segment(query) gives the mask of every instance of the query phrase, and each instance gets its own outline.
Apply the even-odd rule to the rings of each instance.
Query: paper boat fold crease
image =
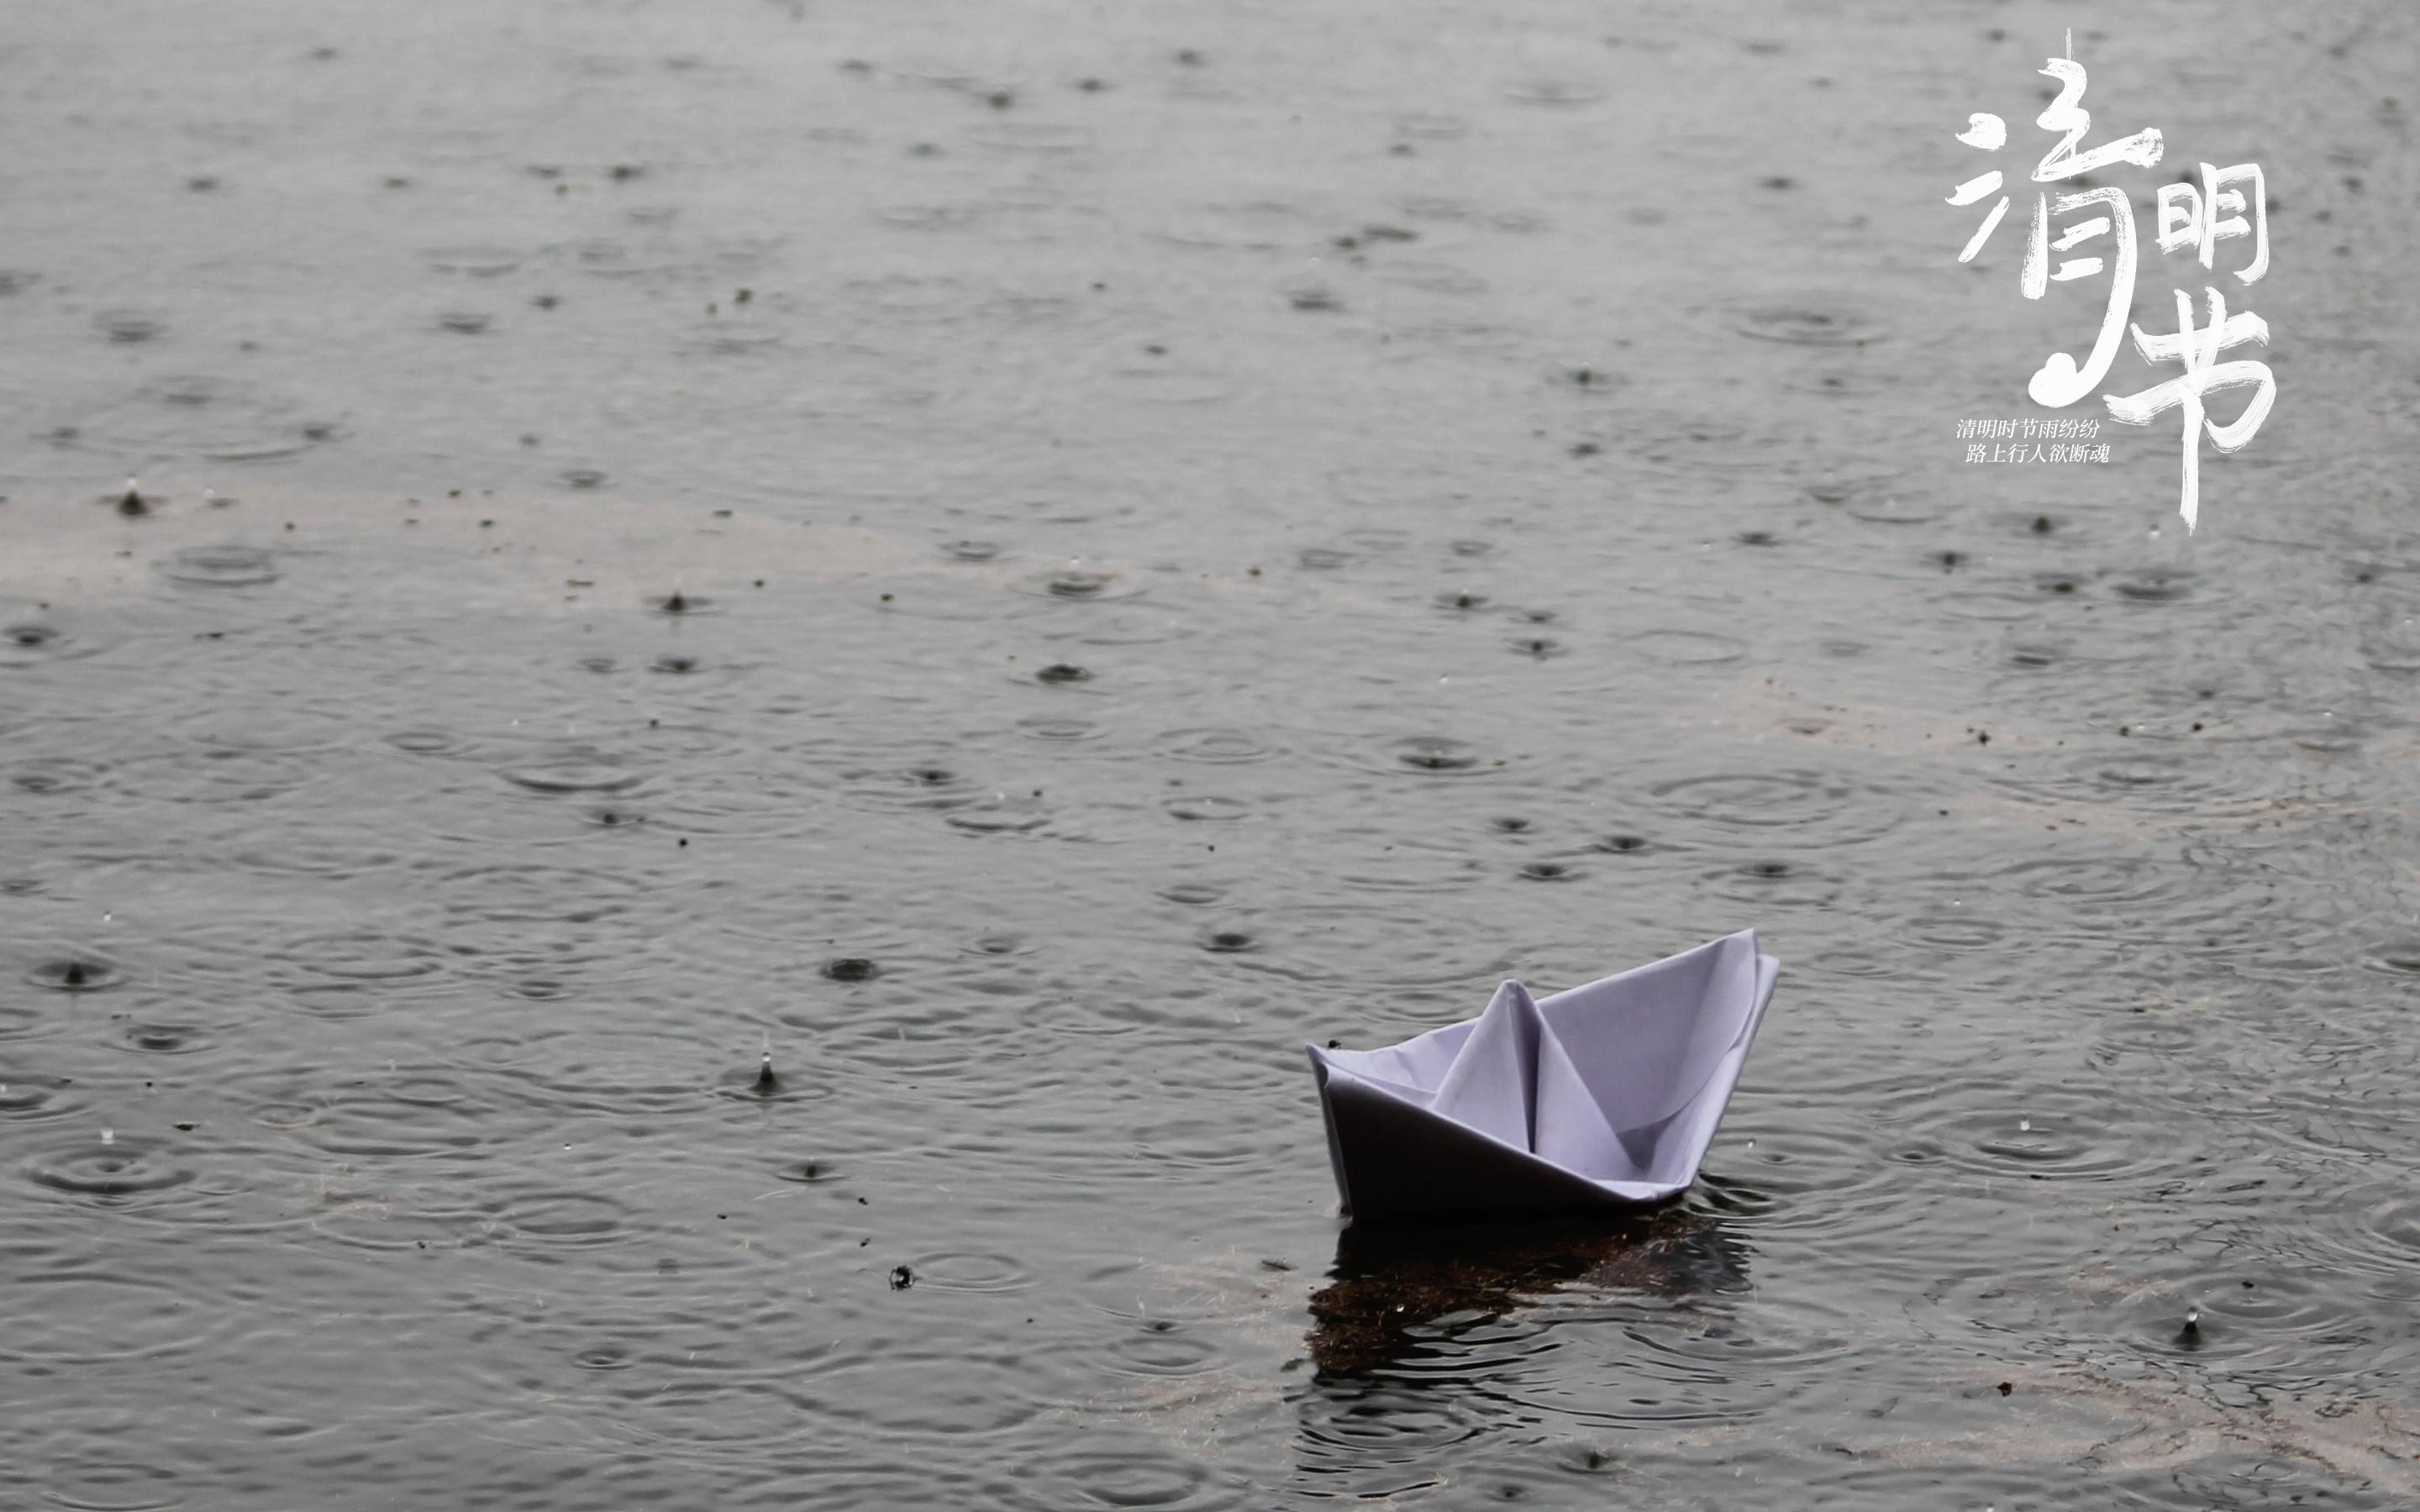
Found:
[[[1534,1000],[1519,981],[1504,981],[1481,1015],[1379,1050],[1349,1051],[1307,1047],[1320,1090],[1334,1172],[1346,1212],[1357,1218],[1395,1219],[1649,1203],[1675,1196],[1692,1184],[1745,1062],[1780,967],[1749,929],[1604,980]]]

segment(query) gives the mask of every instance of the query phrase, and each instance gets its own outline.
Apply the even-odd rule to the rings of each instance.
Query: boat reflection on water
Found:
[[[1718,1215],[1685,1200],[1634,1213],[1567,1218],[1411,1225],[1350,1224],[1342,1233],[1329,1284],[1311,1295],[1308,1347],[1321,1379],[1356,1377],[1383,1368],[1445,1341],[1431,1323],[1466,1314],[1475,1322],[1488,1322],[1564,1288],[1638,1293],[1668,1300],[1740,1291],[1746,1288],[1747,1246],[1724,1233]]]

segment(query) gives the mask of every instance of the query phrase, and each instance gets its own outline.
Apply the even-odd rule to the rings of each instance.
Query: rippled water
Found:
[[[227,6],[121,18],[19,7],[0,53],[10,141],[0,542],[0,1462],[20,1492],[65,1507],[754,1505],[1253,1508],[1353,1497],[1446,1506],[2396,1507],[2420,1501],[2414,772],[2420,559],[2411,533],[2413,20],[2398,8],[2156,7],[2077,36],[2104,124],[2159,124],[2185,161],[2262,161],[2280,204],[2259,301],[2284,396],[2251,449],[2205,465],[2199,537],[2174,523],[2176,436],[2123,432],[2107,469],[1967,469],[1955,421],[2012,413],[2037,346],[2004,254],[1957,268],[1951,131],[1972,109],[2028,116],[2038,62],[2071,18],[2036,6],[1876,7],[590,5]],[[1502,976],[1559,987],[1752,923],[1786,964],[1780,994],[1699,1188],[1637,1222],[1387,1235],[1340,1230],[1302,1041],[1383,1042],[1475,1012]]]

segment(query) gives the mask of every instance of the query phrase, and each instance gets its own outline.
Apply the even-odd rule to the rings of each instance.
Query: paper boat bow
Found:
[[[1381,1219],[1652,1202],[1678,1194],[1693,1182],[1745,1061],[1777,976],[1778,960],[1760,953],[1753,930],[1731,934],[1664,960],[1535,1001],[1518,980],[1503,982],[1482,1015],[1377,1051],[1330,1051],[1307,1046],[1320,1089],[1335,1175],[1346,1211],[1357,1218]]]

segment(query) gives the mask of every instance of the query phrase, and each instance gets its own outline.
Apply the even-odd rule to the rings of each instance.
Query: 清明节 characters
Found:
[[[2218,354],[2245,343],[2266,345],[2268,326],[2250,311],[2228,315],[2222,293],[2209,287],[2209,326],[2195,330],[2188,295],[2178,289],[2178,333],[2159,336],[2131,326],[2134,347],[2147,363],[2183,363],[2184,372],[2129,395],[2103,395],[2114,420],[2142,425],[2168,409],[2181,408],[2186,426],[2180,513],[2192,530],[2198,514],[2198,450],[2204,433],[2221,452],[2236,451],[2254,439],[2273,403],[2276,384],[2266,364],[2246,359],[2220,363]],[[2023,296],[2040,300],[2053,284],[2110,275],[2109,290],[2097,339],[2081,365],[2068,351],[2054,351],[2029,378],[2027,394],[2045,409],[2066,409],[2099,389],[2114,363],[2133,301],[2138,261],[2132,202],[2119,188],[2093,186],[2065,193],[2037,192],[2020,279]],[[2199,180],[2164,185],[2157,197],[2156,239],[2163,255],[2191,250],[2205,269],[2214,269],[2218,243],[2249,239],[2250,257],[2231,273],[2243,285],[2255,284],[2268,270],[2265,179],[2257,162],[2220,168],[2199,163]],[[2085,69],[2071,58],[2049,58],[2041,73],[2060,83],[2059,92],[2035,124],[2060,136],[2030,176],[2040,185],[2060,185],[2116,164],[2154,167],[2164,152],[2161,131],[2149,128],[2096,147],[2080,148],[2092,118],[2081,103],[2087,83]],[[1960,184],[1947,201],[1961,208],[1999,196],[1958,256],[1961,263],[1973,261],[2011,205],[1996,168]],[[1956,140],[1978,150],[1997,151],[2007,144],[2007,123],[1997,116],[1977,112]],[[2222,425],[2206,415],[2202,398],[2213,390],[2251,386],[2256,392],[2235,421]],[[2105,255],[2062,255],[2105,238]]]

